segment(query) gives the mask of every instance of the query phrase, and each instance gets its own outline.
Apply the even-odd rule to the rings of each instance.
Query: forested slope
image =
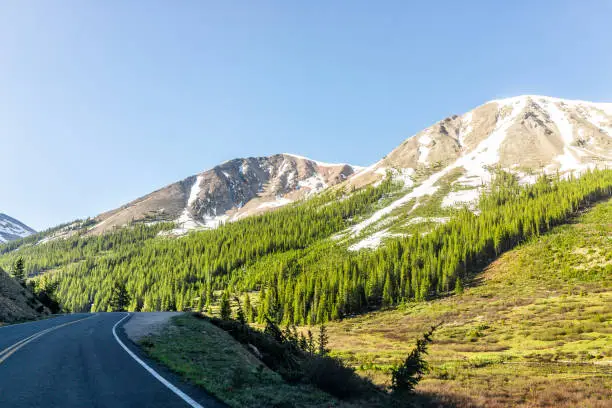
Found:
[[[130,310],[182,310],[201,307],[216,301],[213,291],[226,289],[233,293],[259,291],[257,307],[260,316],[267,313],[280,321],[299,323],[322,322],[381,306],[397,304],[411,299],[422,300],[454,289],[461,290],[462,282],[470,272],[487,263],[502,252],[563,222],[578,209],[612,193],[612,170],[600,170],[588,173],[577,179],[564,180],[543,176],[534,185],[520,186],[514,176],[501,172],[482,197],[478,215],[466,209],[456,211],[449,222],[424,235],[418,234],[388,241],[385,247],[372,251],[350,252],[330,238],[356,222],[398,189],[390,180],[378,186],[346,194],[340,191],[328,193],[275,212],[225,225],[216,230],[197,232],[180,239],[156,237],[167,225],[146,226],[140,225],[97,237],[76,237],[33,246],[26,246],[0,257],[0,265],[9,264],[18,257],[23,257],[30,272],[48,271],[37,282],[43,287],[51,281],[58,282],[57,296],[67,310],[106,310],[114,282],[125,282],[131,299]]]

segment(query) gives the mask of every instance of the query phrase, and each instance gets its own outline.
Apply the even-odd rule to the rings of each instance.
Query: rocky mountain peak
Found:
[[[264,157],[239,158],[227,161],[211,169],[172,184],[134,201],[118,209],[97,216],[98,223],[93,232],[100,232],[135,221],[176,221],[179,227],[176,232],[183,232],[195,228],[215,228],[221,223],[234,221],[248,216],[262,213],[302,199],[343,181],[356,172],[356,167],[346,164],[334,164],[320,162],[296,155],[285,153]]]

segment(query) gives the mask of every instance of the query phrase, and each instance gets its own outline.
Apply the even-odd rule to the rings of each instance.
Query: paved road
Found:
[[[169,408],[190,406],[144,368],[122,348],[113,335],[113,326],[124,317],[126,313],[100,313],[67,315],[41,321],[0,328],[0,407],[65,407],[69,408],[94,407],[158,407]],[[147,362],[173,384],[187,393],[204,407],[216,407],[220,405],[203,393],[185,384],[153,363]],[[120,334],[120,339],[132,350],[138,353],[128,340]]]

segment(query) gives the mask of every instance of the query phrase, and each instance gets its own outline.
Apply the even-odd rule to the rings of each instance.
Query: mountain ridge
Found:
[[[359,168],[345,163],[325,163],[294,154],[283,153],[270,156],[239,158],[226,161],[212,168],[161,188],[120,207],[100,214],[94,220],[98,223],[92,228],[91,233],[99,233],[136,221],[172,221],[178,224],[175,233],[181,234],[195,228],[214,228],[224,222],[234,221],[244,217],[262,213],[302,199],[345,180]]]
[[[381,160],[366,168],[343,163],[325,163],[292,153],[283,153],[265,157],[253,157],[233,159],[144,196],[117,209],[100,214],[93,231],[98,232],[136,220],[145,220],[147,216],[179,223],[175,233],[183,233],[194,228],[215,228],[222,223],[229,222],[284,206],[331,187],[344,188],[348,186],[360,187],[378,183],[389,173],[417,191],[411,193],[416,197],[434,193],[439,178],[455,168],[464,168],[464,173],[457,183],[462,189],[445,198],[444,206],[461,205],[475,200],[479,193],[478,187],[490,181],[493,167],[500,167],[517,173],[523,182],[534,182],[533,172],[579,172],[585,169],[612,165],[612,103],[598,103],[537,95],[522,95],[514,97],[490,100],[465,113],[448,117],[406,139]],[[255,177],[245,177],[243,166],[254,168],[260,174]],[[154,209],[159,214],[151,214],[150,200],[160,202]],[[284,169],[278,160],[293,162],[289,169]],[[275,161],[266,175],[260,172]],[[144,208],[144,212],[133,212],[135,206]],[[299,192],[301,187],[310,193]],[[295,179],[287,179],[292,172]]]
[[[209,169],[163,187],[119,207],[99,214],[87,226],[88,233],[97,234],[137,222],[148,223],[166,221],[178,224],[171,234],[181,235],[193,229],[215,228],[223,223],[266,212],[309,197],[329,188],[340,189],[360,188],[379,183],[389,174],[395,179],[402,182],[408,191],[401,201],[391,205],[383,214],[405,205],[407,201],[416,200],[415,206],[421,205],[422,198],[437,193],[442,179],[452,172],[461,172],[461,176],[452,182],[451,191],[443,198],[441,206],[452,207],[473,203],[489,181],[495,168],[510,170],[526,183],[534,182],[538,174],[557,172],[575,174],[590,168],[612,166],[612,103],[591,102],[536,95],[521,95],[486,102],[460,115],[452,115],[407,138],[381,160],[367,167],[356,166],[345,163],[327,163],[290,153],[282,153],[269,156],[231,159]],[[377,220],[355,227],[357,233]]]

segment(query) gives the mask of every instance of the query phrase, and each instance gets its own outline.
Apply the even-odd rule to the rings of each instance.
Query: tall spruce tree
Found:
[[[120,312],[125,311],[128,306],[130,302],[130,298],[128,293],[124,282],[116,281],[113,287],[109,303],[110,311],[115,312]]]
[[[226,320],[232,319],[231,318],[231,307],[229,298],[229,294],[225,291],[222,296],[220,302],[220,315],[221,319]]]
[[[318,344],[318,354],[322,356],[326,355],[329,351],[327,347],[329,340],[329,339],[326,326],[322,324],[319,329]]]
[[[245,292],[243,301],[244,305],[244,311],[247,322],[251,323],[254,322],[254,310],[251,303],[249,294]]]
[[[19,256],[15,261],[12,268],[12,275],[20,284],[24,285],[26,277],[24,262],[23,258]]]

